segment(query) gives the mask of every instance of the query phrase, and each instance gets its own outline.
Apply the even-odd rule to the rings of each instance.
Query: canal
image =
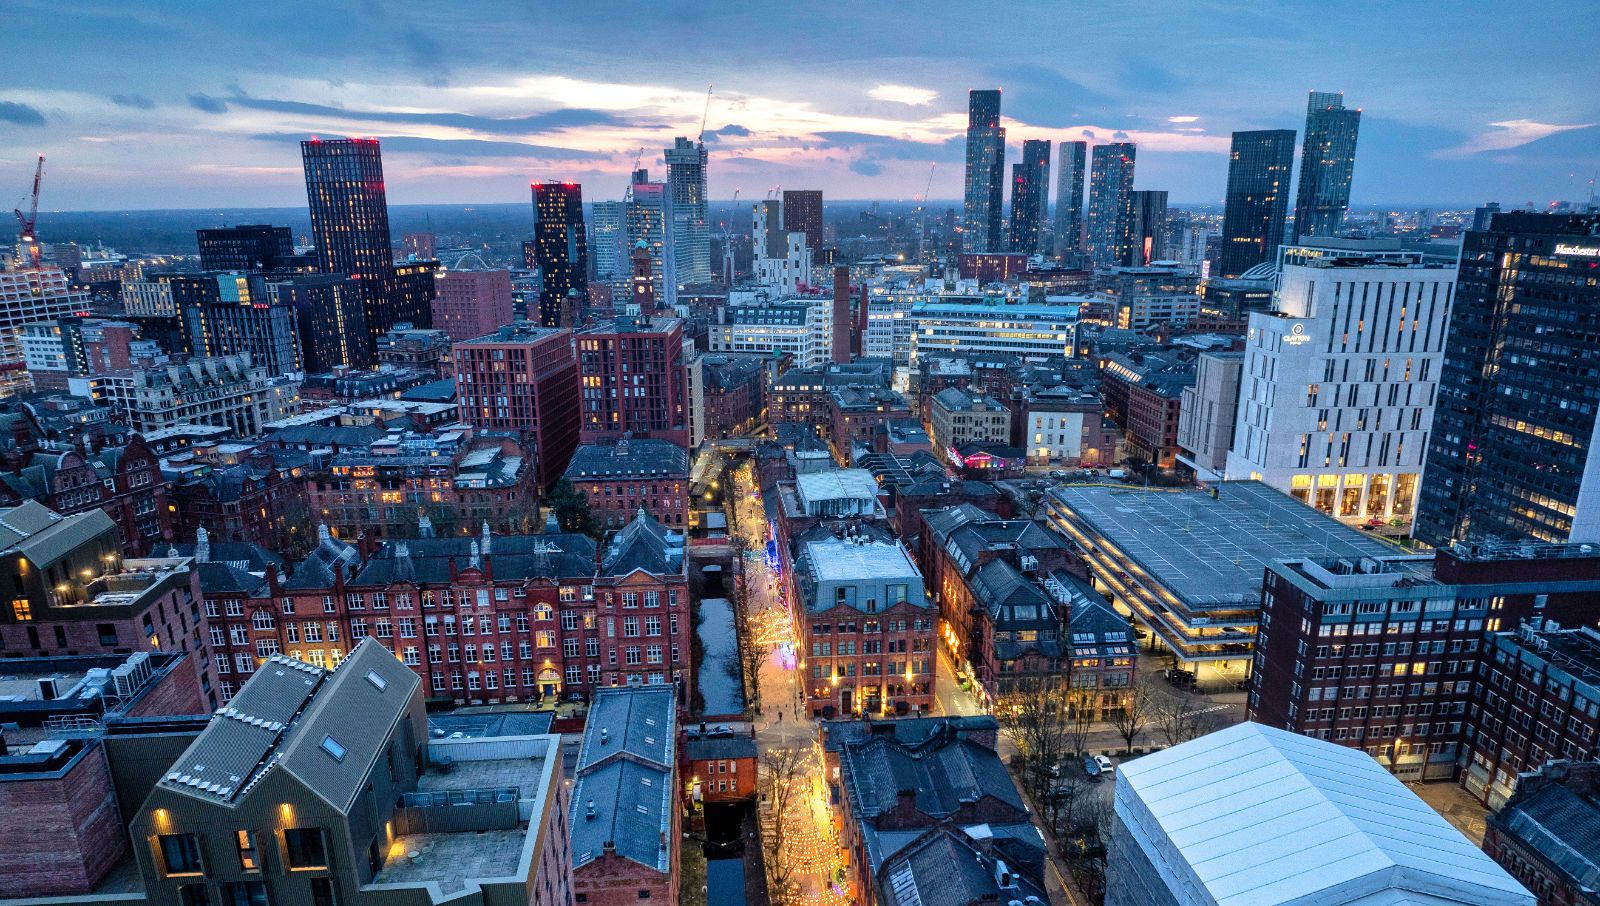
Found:
[[[696,629],[703,653],[697,680],[704,707],[702,716],[735,719],[741,716],[744,709],[743,688],[733,613],[730,602],[724,598],[704,598],[699,605],[700,622]]]

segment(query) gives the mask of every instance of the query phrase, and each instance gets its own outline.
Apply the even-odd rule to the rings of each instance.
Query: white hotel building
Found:
[[[1430,258],[1380,261],[1354,253],[1281,268],[1274,311],[1251,314],[1232,446],[1227,455],[1226,474],[1229,479],[1258,479],[1342,520],[1352,522],[1412,520],[1455,288],[1456,269]]]

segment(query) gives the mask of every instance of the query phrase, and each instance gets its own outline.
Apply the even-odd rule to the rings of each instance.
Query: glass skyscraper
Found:
[[[1058,153],[1057,197],[1054,224],[1055,254],[1063,258],[1066,253],[1080,249],[1082,244],[1082,216],[1088,148],[1086,141],[1060,142]]]
[[[575,182],[555,183],[535,183],[531,188],[534,217],[533,262],[541,271],[540,322],[545,327],[561,326],[564,301],[575,291],[579,307],[587,305],[588,250],[582,211],[581,186]]]
[[[420,328],[431,324],[431,306],[425,303],[420,311],[400,311],[395,299],[396,282],[380,149],[377,139],[311,140],[301,142],[311,226],[320,272],[347,275],[360,282],[365,308],[368,350],[375,349],[377,336],[387,332],[397,321],[409,321]]]
[[[703,142],[694,142],[684,137],[677,137],[673,147],[663,150],[667,168],[673,223],[673,251],[677,281],[684,285],[709,283],[712,279],[707,191],[707,151]]]
[[[1600,357],[1596,357],[1596,311],[1600,309],[1600,215],[1562,215],[1504,212],[1495,214],[1485,230],[1469,232],[1464,241],[1415,527],[1417,539],[1438,547],[1457,540],[1600,542],[1600,473],[1596,410],[1600,403]]]
[[[1349,201],[1361,111],[1343,107],[1343,93],[1311,91],[1309,96],[1307,117],[1295,211],[1294,242],[1305,236],[1334,236],[1341,226]]]
[[[1088,251],[1090,265],[1095,268],[1118,266],[1127,257],[1131,197],[1134,178],[1136,148],[1133,143],[1107,143],[1093,148],[1089,192],[1088,217]]]
[[[1041,251],[1042,226],[1048,203],[1048,182],[1050,162],[1050,142],[1046,140],[1026,140],[1023,144],[1021,161],[1013,165],[1010,235],[1011,251],[1030,255]]]
[[[969,122],[966,135],[966,159],[962,251],[967,252],[999,252],[1005,249],[1002,217],[1005,149],[1005,131],[1000,125],[1001,93],[998,89],[969,91]]]
[[[1295,130],[1234,131],[1232,139],[1219,263],[1220,276],[1234,279],[1259,263],[1275,260],[1283,240],[1287,216],[1288,192],[1295,140]]]
[[[1166,221],[1168,205],[1168,192],[1164,190],[1141,190],[1130,193],[1127,252],[1123,263],[1128,266],[1145,266],[1154,261],[1166,259]]]

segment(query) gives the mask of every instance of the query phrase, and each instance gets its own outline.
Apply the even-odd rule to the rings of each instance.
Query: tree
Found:
[[[1220,715],[1207,699],[1183,690],[1168,688],[1160,690],[1153,698],[1154,722],[1168,746],[1175,746],[1207,734],[1219,728],[1222,721]]]
[[[603,529],[592,514],[587,499],[587,495],[577,492],[569,480],[562,478],[552,488],[547,502],[554,512],[558,524],[564,532],[585,534],[598,539],[603,535]]]
[[[751,596],[746,589],[737,589],[732,606],[739,656],[739,664],[747,690],[747,699],[750,705],[758,710],[761,704],[760,671],[770,652],[760,637],[760,625],[749,600]]]
[[[1012,690],[1002,695],[996,711],[1001,730],[1017,749],[1022,762],[1024,789],[1032,800],[1044,807],[1050,806],[1055,778],[1051,772],[1062,773],[1060,763],[1067,750],[1069,716],[1068,699],[1060,678],[1029,677],[1019,680]]]
[[[784,852],[787,839],[785,822],[794,818],[792,814],[796,806],[803,802],[805,794],[805,778],[801,775],[809,752],[804,748],[778,748],[767,751],[762,758],[758,786],[770,820],[763,822],[762,845],[770,902],[774,906],[792,906],[799,901],[799,886],[794,876],[796,860]]]
[[[1111,722],[1114,728],[1124,740],[1126,750],[1131,750],[1137,737],[1144,731],[1155,715],[1158,698],[1166,692],[1160,685],[1161,679],[1147,672],[1138,675],[1125,694],[1121,708],[1113,712]]]

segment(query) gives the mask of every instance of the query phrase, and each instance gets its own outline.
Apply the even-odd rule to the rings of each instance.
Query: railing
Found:
[[[520,793],[516,788],[498,788],[409,792],[402,794],[402,806],[412,808],[426,808],[467,805],[485,805],[514,802]]]

